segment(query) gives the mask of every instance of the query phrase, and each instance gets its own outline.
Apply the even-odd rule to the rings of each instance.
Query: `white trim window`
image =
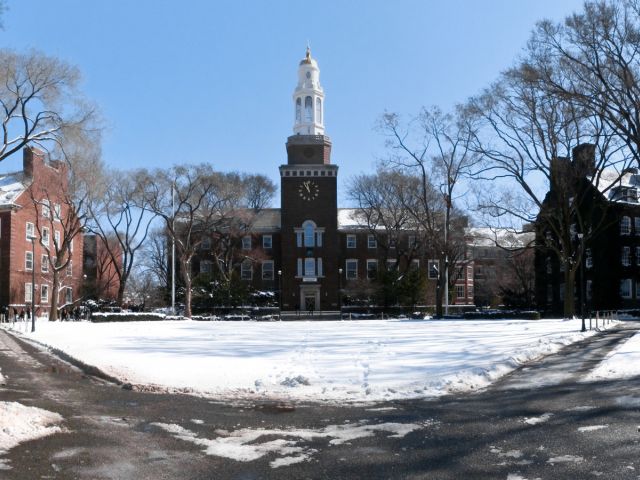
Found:
[[[367,245],[368,249],[373,249],[377,248],[377,240],[374,234],[368,234],[367,239]]]
[[[32,238],[35,237],[35,225],[31,222],[26,222],[26,240],[31,241]]]
[[[464,285],[457,285],[455,286],[456,290],[456,299],[464,300],[466,298],[465,295],[465,289]]]
[[[54,231],[54,245],[57,250],[60,250],[62,247],[60,235],[60,231],[56,231],[58,230]]]
[[[356,235],[354,234],[348,234],[346,237],[346,248],[351,249],[355,249],[357,244],[356,243]]]
[[[242,249],[245,250],[251,250],[252,243],[251,240],[251,236],[249,235],[247,235],[242,237]]]
[[[50,243],[50,232],[48,227],[43,227],[42,229],[41,244],[44,246],[49,247]]]
[[[311,257],[308,257],[304,259],[304,276],[307,277],[316,277],[316,262],[315,258]]]
[[[585,267],[590,270],[593,266],[593,259],[592,252],[591,248],[587,248],[585,251],[586,258],[585,259]]]
[[[253,269],[252,268],[252,263],[250,260],[246,259],[241,264],[241,279],[244,280],[252,280]]]
[[[50,203],[48,199],[43,199],[41,202],[41,207],[42,217],[47,219],[51,219],[51,214]]]
[[[32,271],[34,267],[34,259],[33,252],[31,251],[26,251],[25,254],[25,270],[28,271]]]
[[[25,294],[24,299],[25,297],[25,303],[31,303],[32,301],[32,283],[25,283]]]
[[[49,256],[45,254],[42,254],[41,257],[41,272],[44,273],[48,273],[49,269]]]
[[[66,268],[66,275],[68,276],[72,276],[73,274],[73,264],[72,260],[69,260],[69,261]]]
[[[622,216],[620,220],[620,235],[630,235],[631,233],[631,221],[630,217],[626,216]]]
[[[212,267],[213,263],[211,261],[207,260],[202,260],[200,263],[200,273],[211,273],[212,271]]]
[[[57,203],[55,204],[54,205],[54,220],[58,222],[60,222],[62,218],[61,211],[61,205]]]
[[[632,295],[632,280],[630,279],[622,279],[620,282],[620,296],[625,299],[630,299]]]
[[[66,304],[70,304],[73,303],[73,291],[71,287],[67,287],[65,291],[65,302]]]
[[[417,246],[416,237],[415,235],[409,235],[408,238],[408,247],[409,249],[413,249]]]
[[[358,263],[357,259],[347,259],[345,262],[345,274],[347,280],[356,280],[358,277]]]
[[[628,246],[623,246],[621,252],[621,262],[623,266],[630,266],[631,264],[631,256],[630,247]]]
[[[636,236],[640,236],[640,217],[635,217],[634,220],[634,224],[635,234]]]
[[[262,238],[262,245],[264,249],[269,249],[273,248],[273,244],[272,235],[263,235]]]
[[[420,266],[420,260],[418,259],[412,259],[410,263],[410,265],[409,269],[413,271],[415,271],[419,270]]]
[[[262,263],[262,280],[274,280],[274,261],[272,260],[267,260]]]
[[[49,287],[46,283],[41,285],[40,296],[40,302],[44,304],[45,304],[49,302]]]

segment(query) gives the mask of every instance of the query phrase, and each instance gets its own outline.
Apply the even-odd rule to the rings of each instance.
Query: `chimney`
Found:
[[[33,147],[25,147],[23,150],[23,171],[26,178],[33,179],[34,172],[37,168],[34,162],[44,163],[44,153],[40,150]]]
[[[596,146],[594,144],[584,143],[586,144],[581,144],[572,149],[573,164],[575,173],[578,178],[586,176],[591,176],[595,174],[595,150]]]

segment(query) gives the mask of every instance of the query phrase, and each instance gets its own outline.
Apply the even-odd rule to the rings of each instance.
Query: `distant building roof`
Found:
[[[535,237],[535,232],[515,232],[511,229],[499,228],[468,228],[467,233],[470,238],[469,245],[475,247],[497,247],[509,249],[523,248],[533,244]]]
[[[591,178],[592,183],[608,200],[617,202],[638,204],[638,188],[640,188],[640,176],[636,169],[627,169],[621,173],[612,169],[602,171],[600,178]]]
[[[254,221],[253,225],[253,229],[258,230],[268,231],[279,230],[281,226],[281,214],[280,209],[276,208],[267,208],[259,211]]]
[[[10,207],[16,205],[15,200],[29,187],[25,180],[25,176],[23,172],[12,172],[14,173],[0,174],[0,207]]]

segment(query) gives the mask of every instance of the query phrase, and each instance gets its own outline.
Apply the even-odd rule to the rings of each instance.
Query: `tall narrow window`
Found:
[[[623,216],[620,221],[620,235],[629,235],[631,232],[631,221],[630,217],[626,216]]]
[[[309,277],[315,277],[316,275],[316,268],[315,270],[316,265],[315,258],[305,258],[304,265],[304,276]]]
[[[323,275],[323,267],[322,258],[317,258],[317,275],[320,277],[324,276]]]
[[[319,98],[317,98],[316,103],[316,123],[322,123],[322,100]]]
[[[251,280],[252,278],[252,264],[250,260],[244,260],[241,264],[241,279],[244,280]]]
[[[296,117],[296,122],[300,122],[301,120],[301,98],[297,98],[296,103],[296,111],[295,113]]]
[[[40,290],[41,296],[41,303],[48,303],[49,299],[48,300],[49,294],[49,286],[45,284],[41,285],[41,292]]]
[[[313,121],[313,105],[312,97],[308,95],[305,99],[305,122],[310,123]]]
[[[624,246],[623,248],[622,246],[621,257],[621,262],[623,266],[627,266],[631,265],[630,251],[630,247],[626,246]]]
[[[349,259],[345,261],[346,271],[346,279],[349,280],[356,280],[357,278],[357,263],[358,263],[356,259]]]
[[[65,295],[65,301],[67,304],[71,304],[73,301],[73,292],[71,287],[67,287]]]
[[[303,225],[304,233],[304,247],[311,247],[315,246],[315,230],[314,226],[312,222],[307,222]]]
[[[33,269],[33,252],[29,251],[25,252],[25,270],[28,271],[32,271]]]

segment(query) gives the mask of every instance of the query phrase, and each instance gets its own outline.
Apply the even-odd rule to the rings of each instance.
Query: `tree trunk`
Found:
[[[574,317],[575,313],[575,300],[574,296],[575,284],[575,270],[569,267],[570,266],[565,266],[564,278],[565,282],[564,295],[564,301],[563,308],[564,318],[570,319]]]
[[[442,277],[439,276],[436,282],[436,295],[435,299],[436,309],[436,317],[441,318],[443,315],[443,294],[442,281]]]
[[[181,271],[185,289],[185,307],[184,316],[188,318],[192,318],[192,310],[191,306],[192,296],[192,286],[191,273],[190,269],[191,267],[190,258],[189,260],[181,262]]]
[[[122,280],[120,277],[119,282],[117,297],[117,304],[121,307],[123,304],[125,288],[125,284]]]
[[[49,317],[49,321],[58,321],[58,317],[59,281],[59,271],[53,269],[52,281],[51,302]]]

